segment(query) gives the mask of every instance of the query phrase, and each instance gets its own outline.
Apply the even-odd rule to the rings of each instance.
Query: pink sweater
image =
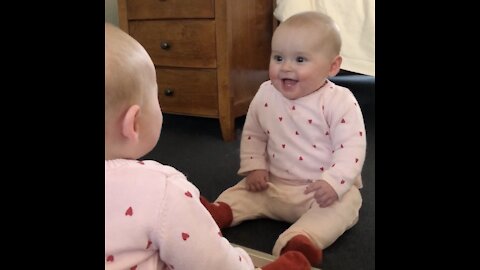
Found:
[[[142,270],[173,269],[177,270],[212,269],[254,269],[253,263],[247,253],[242,249],[231,246],[227,239],[223,238],[217,225],[209,213],[200,202],[198,189],[186,179],[184,175],[172,167],[163,165],[154,161],[120,160],[105,161],[105,269],[131,269]]]
[[[313,181],[321,179],[326,180],[336,191],[340,200],[352,185],[362,188],[361,172],[365,157],[366,149],[366,137],[363,117],[357,101],[350,91],[329,81],[319,90],[307,96],[294,100],[287,99],[268,81],[261,85],[249,108],[241,139],[241,163],[239,174],[244,175],[250,171],[258,169],[265,169],[275,176],[290,180],[308,180]]]

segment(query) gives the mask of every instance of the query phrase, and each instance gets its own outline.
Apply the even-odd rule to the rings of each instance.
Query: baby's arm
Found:
[[[198,189],[189,183],[187,185],[174,183],[169,185],[166,190],[163,211],[158,215],[159,222],[158,229],[153,233],[152,238],[156,239],[155,244],[158,246],[161,260],[165,261],[173,269],[179,270],[204,269],[230,269],[235,270],[254,269],[253,264],[248,254],[242,249],[231,246],[228,240],[221,236],[220,230],[210,214],[200,202]],[[179,178],[179,182],[185,182]]]
[[[340,199],[348,191],[355,181],[360,175],[364,161],[366,152],[366,137],[363,116],[361,110],[357,101],[351,92],[347,91],[338,91],[329,101],[325,106],[325,113],[326,119],[330,127],[329,133],[330,133],[331,144],[333,149],[330,167],[326,168],[320,178],[328,182],[335,191]]]
[[[246,176],[251,172],[257,170],[267,170],[266,149],[268,138],[266,131],[259,121],[258,117],[259,111],[264,105],[262,102],[261,89],[253,99],[249,107],[242,133],[240,148],[240,168],[238,172],[241,176]]]

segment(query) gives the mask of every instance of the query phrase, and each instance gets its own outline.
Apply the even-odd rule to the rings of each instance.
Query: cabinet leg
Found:
[[[234,118],[226,117],[220,117],[220,124],[222,136],[224,141],[233,141],[235,138],[235,120]]]

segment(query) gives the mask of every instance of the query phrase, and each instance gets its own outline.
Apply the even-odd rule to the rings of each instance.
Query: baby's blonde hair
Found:
[[[333,55],[331,56],[335,56],[340,54],[342,44],[340,32],[338,27],[331,17],[323,13],[318,12],[314,11],[306,11],[308,12],[303,12],[293,15],[283,22],[281,23],[279,27],[286,26],[302,28],[307,28],[311,29],[312,33],[317,33],[319,38],[321,38],[319,43],[320,49],[325,49]]]
[[[138,104],[142,102],[143,93],[142,93],[144,78],[143,80],[144,67],[152,64],[148,54],[142,46],[137,41],[117,27],[105,22],[105,120],[106,122],[110,115],[120,111],[122,108],[126,108],[134,103]]]

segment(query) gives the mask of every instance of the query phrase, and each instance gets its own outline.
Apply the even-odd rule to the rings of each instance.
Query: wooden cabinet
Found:
[[[274,0],[118,0],[119,21],[120,27],[143,45],[152,58],[156,68],[160,105],[164,113],[216,118],[220,121],[221,132],[223,139],[228,141],[235,139],[235,118],[246,114],[249,105],[258,88],[263,81],[268,80],[268,68],[272,33],[274,26]]]

